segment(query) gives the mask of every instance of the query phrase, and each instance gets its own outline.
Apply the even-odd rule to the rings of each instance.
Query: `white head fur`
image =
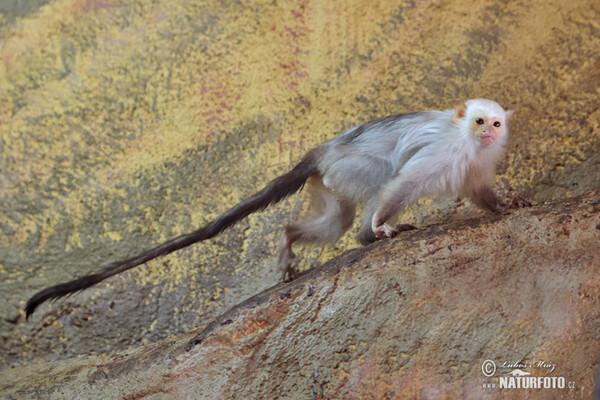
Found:
[[[491,100],[483,99],[473,99],[466,102],[459,100],[453,101],[454,114],[451,121],[460,126],[464,129],[468,129],[474,137],[481,143],[485,145],[490,145],[498,142],[503,145],[505,143],[508,132],[506,127],[506,123],[514,113],[512,110],[506,111],[497,103]]]

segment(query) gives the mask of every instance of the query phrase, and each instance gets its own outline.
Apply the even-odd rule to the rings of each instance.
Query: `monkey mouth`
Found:
[[[493,143],[495,140],[496,139],[494,135],[488,134],[484,134],[486,135],[481,135],[480,138],[479,138],[481,142],[488,145]]]

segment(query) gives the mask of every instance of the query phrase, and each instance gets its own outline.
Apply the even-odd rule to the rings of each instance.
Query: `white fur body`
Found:
[[[468,173],[474,181],[479,176],[485,180],[492,179],[496,162],[502,153],[506,142],[507,132],[490,146],[483,145],[464,127],[451,122],[453,110],[444,111],[426,111],[409,114],[389,123],[375,123],[357,137],[348,143],[347,139],[358,127],[353,128],[339,135],[322,145],[323,155],[318,165],[323,177],[323,182],[326,187],[356,202],[367,200],[392,180],[411,182],[414,186],[408,203],[424,195],[439,194],[465,194]]]

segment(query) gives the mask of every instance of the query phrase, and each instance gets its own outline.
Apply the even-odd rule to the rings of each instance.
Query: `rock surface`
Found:
[[[0,391],[4,399],[57,398],[147,399],[186,398],[238,399],[247,398],[334,399],[368,398],[385,399],[418,398],[430,399],[449,398],[480,399],[488,398],[571,399],[591,398],[600,338],[600,192],[593,192],[581,197],[498,215],[437,225],[348,252],[286,284],[280,284],[236,306],[199,331],[173,336],[157,343],[105,357],[84,357],[4,371]],[[565,377],[565,388],[525,390],[489,388],[516,368],[503,367],[505,362],[524,364],[520,369],[534,377]],[[483,376],[482,365],[486,360],[494,361],[498,370],[490,377]]]

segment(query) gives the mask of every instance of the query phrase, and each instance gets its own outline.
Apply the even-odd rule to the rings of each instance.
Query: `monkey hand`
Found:
[[[386,223],[377,226],[373,226],[372,229],[375,235],[379,238],[390,238],[394,237],[398,234],[398,230],[395,229]]]
[[[531,202],[520,196],[516,196],[512,201],[511,203],[506,206],[506,209],[514,209],[532,206]]]

